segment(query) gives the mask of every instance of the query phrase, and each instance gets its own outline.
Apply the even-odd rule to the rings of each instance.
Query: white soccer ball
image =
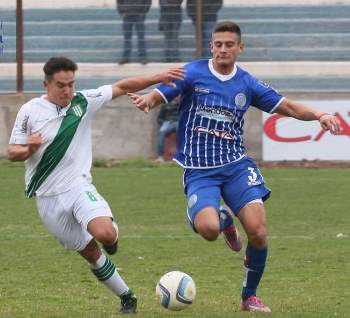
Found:
[[[173,271],[165,274],[161,277],[156,286],[156,294],[158,297],[162,306],[170,310],[175,311],[181,310],[185,308],[193,302],[195,298],[196,293],[196,289],[195,284],[192,278],[187,274],[183,272],[179,271]]]

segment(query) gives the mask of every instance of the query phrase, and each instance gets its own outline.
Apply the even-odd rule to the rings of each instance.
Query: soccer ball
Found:
[[[192,278],[187,274],[183,272],[179,271],[173,271],[165,274],[161,277],[156,286],[156,294],[158,297],[162,306],[170,310],[175,311],[181,310],[185,308],[193,302],[196,294],[196,289],[195,284]]]

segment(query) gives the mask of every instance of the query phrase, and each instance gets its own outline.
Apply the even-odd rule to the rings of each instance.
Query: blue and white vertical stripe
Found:
[[[184,140],[182,144],[182,149],[179,149],[180,157],[175,158],[183,167],[192,168],[208,168],[221,166],[240,159],[244,155],[245,151],[241,134],[244,120],[237,115],[235,111],[231,112],[232,116],[232,120],[220,121],[200,113],[197,106],[201,105],[208,109],[229,109],[230,105],[224,104],[222,97],[219,101],[219,96],[214,96],[211,100],[206,96],[202,105],[196,96],[192,101],[187,114],[183,119],[186,123],[185,127]]]
[[[236,65],[231,74],[223,76],[214,71],[212,60],[199,60],[185,65],[185,81],[176,81],[176,88],[160,85],[156,89],[167,103],[177,96],[181,94],[181,102],[179,108],[178,147],[175,159],[182,167],[204,169],[222,166],[241,159],[245,154],[245,148],[243,142],[243,136],[244,114],[252,105],[266,112],[273,111],[283,97],[273,89],[253,77]]]

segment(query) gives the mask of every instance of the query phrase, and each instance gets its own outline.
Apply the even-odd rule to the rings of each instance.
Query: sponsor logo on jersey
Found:
[[[198,134],[200,133],[204,133],[215,136],[216,137],[229,140],[233,140],[233,136],[228,131],[212,129],[209,129],[205,127],[197,126],[195,129],[195,130]]]
[[[26,117],[25,115],[21,124],[21,133],[27,133],[28,127],[28,125],[29,115],[26,115]]]
[[[92,98],[96,98],[102,96],[102,93],[100,92],[88,92],[86,95],[87,97]]]
[[[209,94],[210,90],[209,92],[209,89],[197,87],[195,87],[194,90],[195,92],[200,93]]]
[[[36,123],[39,123],[48,121],[51,119],[49,118],[45,118],[41,119],[37,119],[33,121]]]
[[[277,90],[273,87],[267,83],[262,81],[259,81],[260,84],[265,87],[268,88],[272,89],[274,91],[279,94],[278,90]]]
[[[216,120],[219,121],[229,122],[233,122],[234,118],[234,116],[232,112],[219,106],[214,106],[198,105],[198,109],[197,114],[203,117]]]
[[[243,93],[238,93],[235,97],[235,103],[237,107],[244,108],[242,107],[246,106],[247,99],[245,94]]]

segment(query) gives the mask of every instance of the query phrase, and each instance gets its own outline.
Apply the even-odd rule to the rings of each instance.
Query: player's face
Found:
[[[75,89],[75,76],[74,72],[70,71],[61,71],[54,74],[52,79],[44,81],[44,85],[46,89],[48,98],[49,101],[62,107],[65,107],[69,105],[74,95]]]
[[[213,55],[213,59],[215,64],[220,67],[232,67],[245,46],[242,41],[241,43],[240,37],[235,33],[229,32],[219,32],[217,33],[213,33],[212,37],[211,46],[211,51]]]

